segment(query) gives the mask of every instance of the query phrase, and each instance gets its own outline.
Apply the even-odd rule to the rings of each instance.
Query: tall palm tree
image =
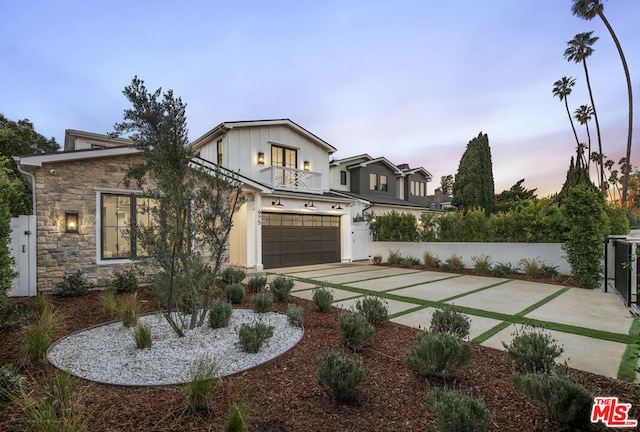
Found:
[[[575,78],[569,77],[564,76],[559,80],[554,83],[552,91],[553,96],[557,96],[560,100],[565,102],[565,106],[567,114],[569,118],[574,135],[577,145],[580,145],[579,141],[575,127],[570,112],[568,105],[568,96],[572,93],[572,88],[575,84]]]
[[[585,126],[587,134],[588,142],[587,140],[588,150],[588,155],[592,154],[591,153],[591,144],[590,131],[588,126],[588,122],[592,119],[593,114],[593,110],[590,106],[586,105],[582,105],[574,111],[574,117],[580,124]],[[587,170],[591,169],[590,168],[590,158],[587,164]]]
[[[586,59],[595,51],[591,46],[600,38],[591,35],[593,32],[578,33],[573,39],[567,42],[568,46],[564,53],[564,57],[569,61],[583,64],[588,89],[595,122],[600,156],[599,160],[602,160],[602,143],[599,122],[591,88]],[[604,185],[604,169],[602,163],[600,163],[600,185]]]
[[[600,0],[573,0],[572,11],[574,15],[586,20],[590,20],[597,16],[601,19],[607,28],[617,48],[623,67],[627,84],[628,100],[628,133],[626,153],[626,160],[631,161],[631,154],[633,123],[633,113],[632,90],[630,75],[627,63],[619,41],[613,29],[604,14],[604,6]],[[630,164],[626,164],[623,173],[622,208],[626,208]]]

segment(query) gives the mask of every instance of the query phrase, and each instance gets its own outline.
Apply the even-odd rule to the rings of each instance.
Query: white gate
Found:
[[[10,224],[11,229],[10,242],[10,252],[13,257],[15,262],[13,268],[19,275],[13,280],[9,296],[34,296],[37,294],[36,277],[36,216],[32,215],[26,216],[21,216],[16,218],[12,218]]]
[[[352,248],[352,259],[353,261],[370,259],[370,243],[372,240],[367,222],[353,222],[351,226],[352,230],[352,239],[353,243]]]

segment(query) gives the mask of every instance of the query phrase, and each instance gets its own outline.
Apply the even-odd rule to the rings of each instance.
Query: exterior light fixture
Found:
[[[259,165],[264,165],[265,161],[265,157],[263,152],[258,152],[258,154],[257,161]]]
[[[310,169],[310,162],[308,161],[304,161],[303,164],[303,168],[305,171],[309,171]]]
[[[273,202],[272,200],[272,206],[278,207],[282,207],[285,206],[281,203],[280,198],[276,198]]]
[[[342,208],[340,204],[341,203],[337,203],[332,206],[332,209],[341,210],[342,210]]]
[[[308,201],[310,202],[305,203],[305,207],[312,209],[314,209],[317,207],[314,204],[312,200]]]
[[[79,211],[71,211],[67,210],[69,211],[65,211],[65,233],[78,233],[78,221]]]

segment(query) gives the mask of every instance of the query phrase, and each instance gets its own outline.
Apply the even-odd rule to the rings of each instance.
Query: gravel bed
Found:
[[[186,332],[185,337],[178,337],[161,314],[146,315],[140,318],[140,322],[148,325],[151,330],[153,346],[148,349],[137,349],[132,336],[133,329],[124,327],[120,322],[102,325],[75,333],[59,340],[49,349],[48,358],[53,365],[74,375],[92,381],[109,384],[135,386],[169,385],[188,382],[190,366],[198,359],[205,358],[215,361],[219,368],[220,376],[229,375],[255,366],[274,358],[292,348],[302,337],[304,329],[289,325],[286,315],[273,312],[258,314],[249,309],[234,309],[229,326],[221,329],[212,329],[206,325]],[[243,323],[251,324],[259,321],[274,327],[273,336],[263,346],[258,353],[250,354],[243,351],[239,346],[237,330]]]

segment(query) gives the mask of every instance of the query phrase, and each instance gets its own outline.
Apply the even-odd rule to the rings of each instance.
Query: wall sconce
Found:
[[[332,209],[341,210],[342,210],[342,208],[340,204],[341,203],[337,203],[332,206]]]
[[[78,221],[79,211],[65,211],[65,233],[78,233]]]
[[[310,202],[305,203],[305,207],[312,209],[314,209],[317,207],[314,204],[312,200],[308,201]]]
[[[258,152],[258,154],[257,161],[259,165],[264,165],[265,161],[265,157],[263,152]]]
[[[303,168],[305,171],[309,171],[310,169],[310,162],[308,161],[304,161],[303,164]]]
[[[284,207],[284,205],[280,202],[280,198],[276,198],[276,200],[272,201],[272,206],[279,207]]]

